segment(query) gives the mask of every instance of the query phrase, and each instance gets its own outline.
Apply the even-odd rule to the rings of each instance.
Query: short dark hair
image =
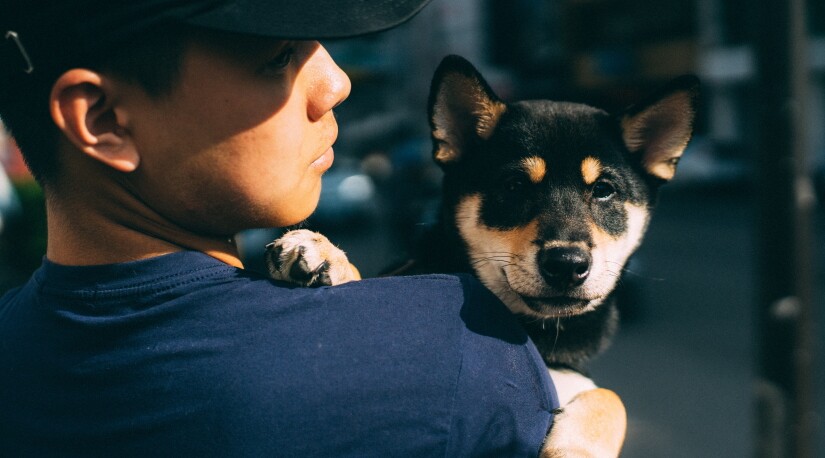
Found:
[[[0,117],[11,135],[15,140],[30,170],[40,184],[46,186],[56,181],[60,170],[57,151],[60,134],[49,113],[49,100],[51,89],[59,74],[51,73],[29,80],[21,80],[14,93],[0,103]],[[102,72],[139,86],[151,97],[160,98],[170,94],[179,80],[183,57],[189,34],[185,27],[170,27],[152,30],[118,48],[116,52],[76,66]]]

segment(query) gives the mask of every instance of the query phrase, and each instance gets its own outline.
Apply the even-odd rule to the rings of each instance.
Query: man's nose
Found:
[[[323,46],[319,45],[313,56],[313,78],[308,89],[308,115],[311,121],[317,121],[347,98],[351,90],[351,83],[349,78],[335,62]]]

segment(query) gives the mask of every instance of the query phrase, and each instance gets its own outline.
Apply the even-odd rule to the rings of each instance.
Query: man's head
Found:
[[[0,114],[15,136],[36,177],[48,188],[71,189],[72,196],[84,191],[83,181],[105,176],[174,223],[201,233],[228,234],[246,227],[292,224],[307,216],[317,201],[321,174],[331,163],[331,146],[337,131],[331,109],[348,95],[349,81],[314,39],[350,36],[382,30],[404,21],[421,8],[427,0],[410,0],[378,4],[365,0],[198,1],[149,0],[126,3],[91,0],[68,2],[0,2],[0,72],[3,80],[12,82],[0,89]]]
[[[314,208],[320,193],[320,176],[332,165],[332,146],[338,134],[332,109],[349,95],[350,81],[317,42],[276,40],[210,31],[192,33],[186,42],[176,85],[169,93],[156,98],[138,86],[112,78],[99,82],[97,73],[73,68],[58,79],[53,92],[70,98],[64,104],[54,95],[52,104],[53,118],[73,146],[117,173],[125,183],[149,207],[180,226],[201,234],[228,235],[245,228],[290,225],[305,219]]]

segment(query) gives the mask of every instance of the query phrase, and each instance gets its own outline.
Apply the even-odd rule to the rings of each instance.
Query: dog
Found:
[[[428,105],[434,159],[444,171],[442,213],[439,223],[426,235],[417,256],[396,274],[472,272],[519,317],[549,368],[562,405],[541,456],[618,456],[624,437],[626,418],[623,403],[613,392],[596,386],[585,374],[586,362],[606,348],[617,329],[618,316],[614,293],[628,259],[639,246],[648,225],[659,187],[673,178],[679,161],[692,135],[700,84],[696,76],[681,76],[633,106],[615,114],[582,104],[538,100],[509,103],[500,100],[473,65],[459,56],[447,56],[435,71]],[[266,261],[272,277],[308,286],[333,285],[361,278],[344,254],[321,235],[302,229],[291,232],[267,247]]]

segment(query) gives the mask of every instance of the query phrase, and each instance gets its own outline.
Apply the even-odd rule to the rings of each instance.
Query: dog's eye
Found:
[[[616,190],[613,185],[609,182],[601,180],[596,182],[593,186],[592,190],[592,194],[593,198],[601,200],[606,200],[612,197],[616,194]]]
[[[515,193],[519,192],[523,190],[526,184],[524,179],[520,178],[511,178],[505,182],[504,186],[504,190],[509,193]]]

